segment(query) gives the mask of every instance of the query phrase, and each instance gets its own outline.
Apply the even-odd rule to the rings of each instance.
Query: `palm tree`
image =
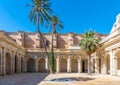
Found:
[[[51,24],[47,25],[50,26],[49,32],[51,29],[52,31],[52,45],[51,50],[50,63],[52,69],[52,73],[54,73],[54,67],[55,69],[54,60],[54,52],[53,48],[54,50],[53,42],[54,38],[53,40],[54,34],[56,34],[57,30],[63,29],[64,27],[62,23],[58,18],[58,16],[54,15],[53,15],[51,19]]]
[[[31,7],[30,13],[29,17],[31,22],[35,22],[34,23],[37,27],[38,32],[42,40],[45,50],[46,55],[47,55],[49,61],[49,55],[47,51],[47,48],[45,44],[45,41],[40,30],[40,26],[46,24],[44,23],[49,23],[51,18],[50,16],[52,12],[53,12],[51,8],[50,9],[51,4],[49,0],[31,0],[32,2],[32,4],[27,4],[26,7],[29,6]]]
[[[98,48],[99,46],[99,41],[100,41],[98,37],[97,37],[95,32],[91,30],[89,30],[89,31],[85,33],[82,37],[82,39],[79,44],[81,48],[81,50],[83,50],[88,56],[88,75],[92,74],[91,73],[90,70],[91,72],[91,67],[90,69],[91,64],[90,59],[91,61],[91,54],[95,52]]]

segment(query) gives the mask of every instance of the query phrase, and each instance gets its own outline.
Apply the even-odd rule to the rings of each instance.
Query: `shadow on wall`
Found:
[[[27,34],[25,34],[25,41],[24,46],[27,48],[34,48],[34,44],[35,44],[34,38],[31,37]]]
[[[63,35],[62,38],[59,34],[58,36],[57,43],[57,47],[60,48],[65,48],[68,43],[64,40],[66,40]]]

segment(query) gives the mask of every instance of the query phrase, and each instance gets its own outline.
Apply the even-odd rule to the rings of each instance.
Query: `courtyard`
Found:
[[[25,74],[21,73],[23,74],[16,74],[12,75],[0,76],[0,85],[119,85],[120,83],[120,76],[116,76],[104,75],[99,75],[93,74],[90,76],[85,73],[63,73],[55,74],[39,73],[23,73]],[[51,82],[50,80],[55,78],[76,78],[77,80],[77,81],[61,82]]]

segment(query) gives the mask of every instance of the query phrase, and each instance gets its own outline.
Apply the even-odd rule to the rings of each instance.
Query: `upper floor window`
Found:
[[[46,41],[46,46],[49,46],[49,41]]]

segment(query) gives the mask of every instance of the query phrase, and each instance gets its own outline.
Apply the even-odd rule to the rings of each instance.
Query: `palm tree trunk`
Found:
[[[53,64],[53,68],[51,64],[51,72],[54,73],[54,49],[53,42],[53,38],[54,34],[52,32],[52,45],[51,52],[53,49],[53,52],[51,56],[52,60],[51,58],[52,61],[50,62]]]
[[[91,73],[91,55],[88,55],[88,75],[92,74]]]
[[[37,19],[37,23],[38,33],[39,33],[43,43],[45,50],[46,55],[48,59],[48,64],[50,69],[50,73],[51,71],[50,63],[49,60],[50,62],[48,51],[47,53],[47,48],[45,44],[45,41],[40,30],[39,25],[39,15],[38,13]],[[49,72],[49,71],[48,70],[48,72]]]

